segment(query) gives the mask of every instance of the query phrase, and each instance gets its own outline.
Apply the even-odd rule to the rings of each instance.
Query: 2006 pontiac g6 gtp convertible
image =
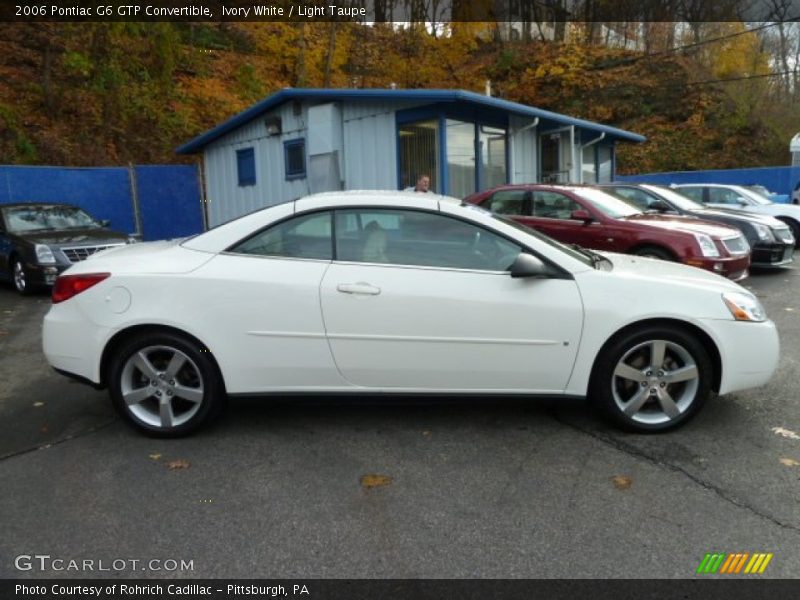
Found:
[[[75,265],[55,282],[52,307],[44,320],[44,351],[51,365],[63,373],[108,388],[114,405],[130,424],[152,435],[174,436],[189,433],[218,414],[228,396],[290,393],[515,394],[534,396],[586,396],[622,427],[640,431],[661,431],[683,423],[696,414],[712,390],[724,394],[766,383],[777,366],[779,344],[776,329],[753,294],[729,280],[696,268],[658,260],[568,247],[508,219],[446,197],[398,192],[343,192],[314,195],[258,211],[189,239],[132,245],[108,250]]]

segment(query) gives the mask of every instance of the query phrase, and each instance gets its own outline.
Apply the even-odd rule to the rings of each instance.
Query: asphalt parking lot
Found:
[[[760,297],[781,334],[782,354],[779,370],[767,387],[711,400],[696,420],[676,432],[652,436],[624,434],[609,428],[581,404],[485,400],[393,402],[313,399],[233,401],[221,423],[183,440],[153,440],[132,431],[115,416],[106,395],[51,372],[40,351],[40,324],[50,302],[46,294],[20,299],[7,285],[0,289],[0,577],[114,577],[457,578],[692,577],[706,552],[766,552],[775,554],[763,577],[800,577],[800,273],[791,269],[756,274],[743,283]],[[107,572],[16,570],[15,556],[39,554],[66,560],[127,561],[124,567]],[[192,569],[163,571],[141,566],[151,560],[192,561]]]

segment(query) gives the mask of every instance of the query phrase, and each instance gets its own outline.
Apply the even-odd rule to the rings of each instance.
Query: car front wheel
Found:
[[[14,287],[18,293],[25,295],[29,294],[31,291],[30,279],[28,273],[23,264],[19,259],[14,259],[12,266],[12,279]]]
[[[644,432],[664,431],[685,423],[701,408],[710,393],[713,367],[707,351],[694,335],[683,330],[664,327],[650,327],[628,332],[603,349],[593,372],[590,393],[592,400],[617,424],[628,430]]]
[[[108,378],[110,393],[114,406],[127,422],[147,434],[158,437],[177,437],[191,433],[218,415],[224,405],[225,393],[221,375],[208,350],[189,338],[172,332],[151,332],[135,336],[119,347],[109,365]]]

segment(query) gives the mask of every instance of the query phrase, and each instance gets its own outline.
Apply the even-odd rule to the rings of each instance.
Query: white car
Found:
[[[793,204],[774,203],[755,192],[739,185],[716,184],[672,184],[672,188],[694,200],[710,207],[734,209],[770,216],[779,219],[789,226],[797,245],[800,241],[800,206]]]
[[[514,394],[530,396],[589,397],[621,426],[638,431],[659,431],[682,424],[696,413],[712,390],[724,394],[765,384],[776,368],[780,346],[776,329],[753,294],[729,280],[697,268],[634,256],[596,253],[566,246],[505,218],[451,198],[399,192],[341,192],[314,195],[253,213],[187,240],[141,244],[105,251],[71,267],[55,284],[52,307],[44,320],[43,341],[46,358],[60,372],[109,389],[113,403],[127,421],[150,435],[184,435],[216,416],[227,396],[303,393],[387,394]]]

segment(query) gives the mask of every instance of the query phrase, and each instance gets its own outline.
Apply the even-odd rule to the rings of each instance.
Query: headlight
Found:
[[[40,264],[55,264],[56,260],[54,255],[51,249],[47,245],[35,244],[35,249],[37,260]]]
[[[776,240],[771,230],[768,226],[761,224],[754,224],[754,227],[758,236],[761,241],[770,242]]]
[[[711,237],[705,234],[695,233],[694,236],[698,243],[703,256],[706,257],[720,257],[719,252]]]
[[[756,298],[750,294],[739,292],[727,292],[722,294],[722,299],[736,320],[743,321],[762,322],[766,320],[766,314],[764,308]]]

